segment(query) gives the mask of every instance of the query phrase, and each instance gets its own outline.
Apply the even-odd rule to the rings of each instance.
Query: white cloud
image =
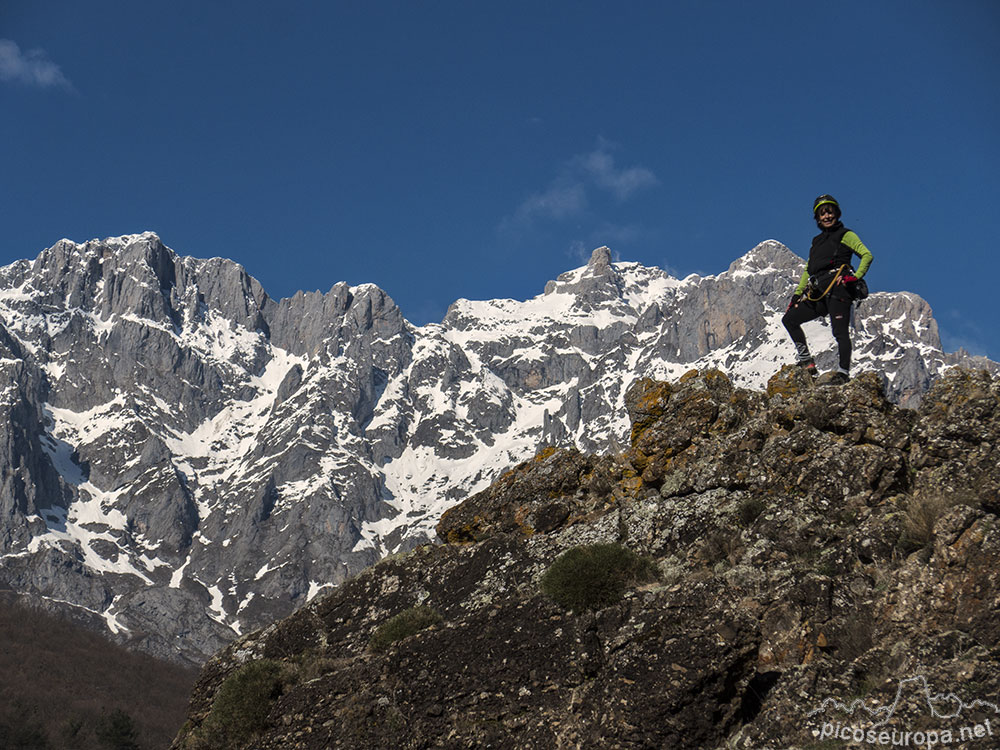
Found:
[[[581,240],[573,240],[566,250],[566,255],[575,261],[585,265],[588,262],[593,249],[588,249],[588,245]]]
[[[51,61],[43,50],[31,50],[24,53],[15,42],[7,39],[0,39],[0,81],[16,83],[41,88],[58,88],[71,89],[72,85],[56,64]]]
[[[575,157],[576,165],[583,174],[587,175],[596,186],[611,192],[620,200],[625,200],[639,190],[660,184],[651,170],[641,167],[633,167],[624,169],[616,167],[613,156],[603,145],[596,150],[590,153]]]
[[[526,224],[540,218],[559,220],[580,214],[586,208],[587,202],[585,187],[582,183],[557,180],[550,185],[545,191],[529,196],[516,210],[513,219],[516,224]]]
[[[595,150],[572,157],[560,168],[559,173],[544,190],[529,195],[503,223],[504,226],[528,226],[539,220],[562,220],[582,215],[589,206],[591,194],[595,192],[609,192],[620,202],[625,201],[638,191],[658,185],[659,181],[651,170],[640,166],[621,168],[616,165],[610,144],[601,140]]]

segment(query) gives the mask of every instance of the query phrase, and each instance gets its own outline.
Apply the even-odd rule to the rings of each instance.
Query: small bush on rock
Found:
[[[616,603],[623,597],[628,586],[657,579],[657,570],[652,560],[638,555],[622,545],[613,543],[588,545],[571,548],[557,558],[541,579],[541,590],[562,607],[577,612],[589,610],[598,610]]]
[[[424,605],[420,605],[404,611],[391,618],[377,628],[369,641],[369,648],[375,652],[380,652],[385,650],[394,643],[418,632],[441,621],[441,616],[431,607]]]
[[[256,734],[265,728],[271,705],[282,693],[284,688],[284,670],[279,662],[265,659],[248,663],[226,678],[218,690],[210,712],[203,723],[192,736],[187,746],[192,749],[235,750],[242,747]]]
[[[907,554],[923,549],[929,549],[933,544],[935,535],[934,530],[937,521],[955,505],[975,505],[963,496],[953,497],[937,494],[918,493],[910,498],[905,511],[904,526],[898,544],[899,548]]]

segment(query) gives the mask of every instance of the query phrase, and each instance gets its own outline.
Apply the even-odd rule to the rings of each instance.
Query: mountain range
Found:
[[[411,325],[386,292],[373,285],[337,283],[326,293],[304,292],[276,301],[235,261],[180,257],[151,232],[80,243],[62,240],[33,259],[0,268],[0,494],[0,583],[36,604],[72,614],[138,649],[198,664],[236,637],[282,617],[380,559],[435,539],[434,527],[445,510],[486,487],[502,472],[548,444],[601,454],[627,444],[630,426],[624,405],[626,388],[639,377],[673,379],[693,368],[719,368],[739,387],[759,390],[794,353],[779,320],[804,262],[778,241],[764,241],[716,275],[677,279],[658,268],[613,261],[609,248],[595,249],[587,265],[564,273],[530,300],[455,301],[440,324]],[[1000,370],[987,359],[943,352],[931,308],[915,293],[876,291],[858,307],[853,324],[856,371],[875,370],[892,402],[915,407],[936,377],[953,365]],[[806,326],[821,369],[834,367],[833,339],[824,323]]]

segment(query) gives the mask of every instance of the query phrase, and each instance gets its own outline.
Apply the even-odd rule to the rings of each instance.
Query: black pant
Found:
[[[850,370],[852,347],[849,331],[851,316],[852,299],[846,289],[838,285],[819,301],[810,301],[805,296],[785,313],[782,322],[800,353],[808,350],[802,324],[829,314],[833,336],[838,344],[840,368],[846,372]]]

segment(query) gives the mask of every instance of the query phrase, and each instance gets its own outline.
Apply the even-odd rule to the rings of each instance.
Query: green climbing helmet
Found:
[[[841,210],[838,202],[830,194],[824,194],[815,199],[813,211],[815,217],[819,209],[822,205],[829,204],[833,205],[837,219],[841,218]]]

